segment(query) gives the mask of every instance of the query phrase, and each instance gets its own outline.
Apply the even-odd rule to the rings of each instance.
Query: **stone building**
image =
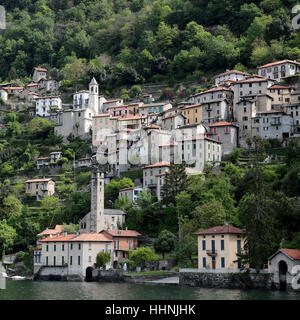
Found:
[[[89,88],[88,99],[87,96],[87,92],[75,93],[73,99],[73,109],[64,110],[58,113],[58,123],[55,128],[55,133],[64,137],[64,141],[71,133],[75,136],[80,136],[84,138],[88,138],[91,132],[93,116],[99,114],[99,110],[102,108],[104,100],[107,101],[101,96],[99,96],[99,87],[97,82],[94,77],[89,84]]]
[[[60,97],[58,96],[45,96],[41,97],[37,97],[35,100],[36,102],[36,115],[42,117],[49,117],[52,109],[53,110],[54,109],[58,111],[62,109],[62,101]]]
[[[189,105],[182,108],[182,115],[185,116],[185,124],[191,124],[191,125],[195,124],[199,124],[202,120],[202,106],[201,104],[197,104],[195,105]]]
[[[130,187],[122,189],[119,192],[119,198],[125,197],[129,197],[128,198],[131,202],[135,204],[137,199],[140,192],[143,191],[143,188],[139,187]]]
[[[198,268],[209,269],[241,269],[241,262],[237,255],[241,253],[243,249],[244,245],[244,231],[238,228],[228,225],[222,226],[217,226],[195,233],[198,238]]]
[[[281,248],[274,254],[268,258],[268,268],[273,274],[273,285],[278,289],[284,290],[288,288],[289,289],[293,289],[297,290],[296,288],[293,288],[293,281],[295,286],[297,285],[297,279],[296,275],[300,270],[300,249],[289,249]],[[299,281],[298,283],[298,289],[299,291]]]
[[[48,70],[44,68],[35,67],[34,69],[33,76],[33,81],[36,82],[40,81],[41,79],[45,79],[47,78],[47,74]]]
[[[238,148],[239,145],[238,140],[238,133],[239,127],[235,124],[224,121],[220,121],[222,122],[217,122],[213,124],[209,125],[212,138],[222,143],[222,155],[226,155],[231,153],[232,151],[233,153],[234,148]]]
[[[28,194],[35,195],[38,201],[42,200],[46,195],[50,196],[54,194],[55,192],[55,182],[50,178],[46,178],[48,179],[33,179],[25,181],[25,192]]]
[[[225,72],[217,75],[214,77],[216,86],[223,85],[225,84],[227,80],[232,80],[236,81],[237,80],[241,80],[248,76],[250,76],[251,75],[246,72],[244,72],[237,70],[229,70]]]
[[[300,72],[300,63],[296,61],[285,59],[285,60],[268,63],[268,64],[258,67],[258,74],[267,78],[272,79],[273,79],[278,82],[283,78],[289,76],[294,75],[299,72]]]

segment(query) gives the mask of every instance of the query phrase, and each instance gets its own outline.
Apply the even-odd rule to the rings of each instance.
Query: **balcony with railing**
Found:
[[[212,256],[210,257],[215,257],[217,255],[217,251],[215,250],[206,250],[207,255]]]

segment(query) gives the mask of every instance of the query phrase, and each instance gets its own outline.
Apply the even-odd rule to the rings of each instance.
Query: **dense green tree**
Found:
[[[157,253],[162,253],[163,259],[165,258],[165,253],[171,252],[174,249],[176,241],[177,240],[174,234],[167,230],[163,230],[159,235],[157,239],[155,239],[154,243],[154,247]]]

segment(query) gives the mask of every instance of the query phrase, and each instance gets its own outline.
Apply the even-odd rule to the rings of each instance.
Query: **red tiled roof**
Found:
[[[171,143],[159,145],[159,147],[171,146],[175,146],[179,144],[177,142],[173,142]]]
[[[295,64],[300,65],[300,63],[299,62],[286,59],[284,60],[278,61],[269,63],[262,66],[258,67],[258,69],[263,68],[269,67],[275,65],[286,63],[291,63]]]
[[[145,125],[144,129],[151,128],[156,129],[160,129],[160,126],[152,124],[150,124],[146,126]]]
[[[268,90],[271,89],[291,89],[293,88],[287,85],[281,85],[275,84],[277,85],[273,85],[268,88]]]
[[[241,234],[245,232],[241,229],[229,225],[226,225],[222,226],[216,226],[196,233],[194,233],[198,235],[221,234]]]
[[[214,123],[210,125],[209,126],[209,127],[213,127],[224,126],[231,126],[234,124],[225,121],[222,121]]]
[[[190,105],[183,108],[181,109],[184,110],[197,107],[201,107],[201,104],[196,104],[194,105]]]
[[[150,168],[159,167],[166,166],[170,166],[169,162],[165,161],[161,161],[161,162],[146,166],[143,168]]]
[[[243,72],[238,70],[230,70],[224,73],[219,74],[214,77],[215,78],[223,76],[230,74],[235,74],[248,75],[248,74],[247,72]]]
[[[271,80],[261,76],[250,76],[252,77],[244,78],[246,79],[236,81],[235,83],[239,84],[240,83],[256,82],[264,82],[269,80]]]
[[[115,229],[111,230],[106,230],[106,232],[114,237],[137,237],[142,234],[134,230],[118,230]]]
[[[216,87],[209,89],[205,91],[201,92],[195,95],[200,95],[205,94],[210,92],[225,91],[232,91],[231,89],[224,87]]]
[[[23,87],[2,87],[2,89],[9,90],[22,90],[25,88]]]
[[[222,142],[208,137],[204,137],[205,140],[212,141],[212,142],[222,144]]]
[[[116,102],[121,101],[121,99],[111,99],[113,100],[109,100],[103,103],[104,104]]]
[[[285,252],[288,256],[295,260],[300,260],[300,249],[281,249],[281,251]]]
[[[103,234],[101,233],[83,233],[76,236],[71,239],[70,240],[70,241],[85,242],[110,242],[112,241]]]
[[[44,68],[35,67],[34,69],[38,71],[40,71],[47,72],[48,70]]]
[[[38,234],[38,236],[47,235],[61,233],[63,230],[63,225],[56,225],[54,229],[47,229],[42,232]]]
[[[52,178],[49,178],[45,179],[33,179],[25,181],[25,183],[38,182],[46,182],[53,181]]]
[[[42,242],[62,242],[69,241],[77,235],[74,234],[69,234],[65,235],[55,236],[55,235],[51,237],[50,236],[40,240]]]
[[[37,160],[42,160],[51,159],[48,157],[39,157],[41,158],[37,158]]]
[[[30,83],[32,84],[28,84],[27,87],[31,87],[38,86],[38,84],[36,83]]]

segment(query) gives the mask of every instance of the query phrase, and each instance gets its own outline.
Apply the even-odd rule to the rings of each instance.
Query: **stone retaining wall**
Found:
[[[163,279],[176,276],[177,275],[175,272],[171,274],[161,275],[143,275],[139,276],[139,275],[136,276],[124,275],[124,281],[130,283],[146,283],[149,281]]]
[[[205,272],[179,272],[179,285],[198,287],[223,288],[228,288],[230,289],[235,288],[239,289],[258,288],[272,288],[272,273],[261,273],[233,272],[229,273]]]

